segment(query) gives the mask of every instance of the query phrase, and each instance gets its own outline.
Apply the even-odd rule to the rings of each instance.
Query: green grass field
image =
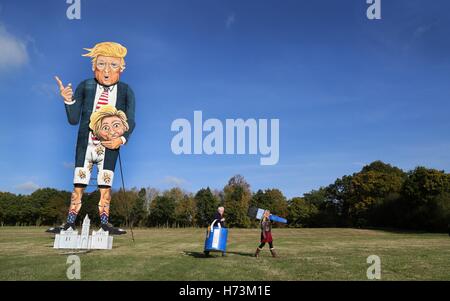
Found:
[[[397,233],[376,230],[336,229],[273,229],[274,242],[280,258],[272,258],[266,246],[259,259],[252,257],[259,240],[259,231],[255,229],[230,229],[227,248],[228,256],[222,257],[216,252],[209,258],[203,258],[204,229],[134,229],[135,243],[131,241],[131,235],[115,237],[113,250],[105,251],[95,250],[79,255],[81,260],[81,280],[367,280],[366,271],[369,266],[366,262],[368,256],[374,254],[381,258],[381,280],[450,280],[450,236],[443,234]],[[0,280],[67,280],[66,275],[68,251],[52,249],[53,236],[45,233],[43,228],[2,227],[0,231]]]

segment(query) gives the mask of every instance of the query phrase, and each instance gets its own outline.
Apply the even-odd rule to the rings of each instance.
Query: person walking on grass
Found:
[[[225,228],[225,224],[224,211],[225,210],[223,206],[219,206],[221,207],[218,207],[217,211],[214,216],[214,222],[212,225],[213,228],[219,224],[220,224],[220,227]],[[210,251],[206,251],[204,252],[206,256],[209,256]],[[225,257],[227,253],[223,252],[222,252],[222,256]],[[208,228],[208,233],[210,230],[210,228]]]
[[[270,214],[270,210],[266,210],[264,213],[263,217],[261,220],[261,239],[260,244],[257,248],[255,253],[255,257],[259,258],[259,254],[262,249],[265,245],[267,243],[269,244],[270,250],[271,253],[273,257],[277,257],[277,255],[274,249],[273,242],[272,234],[271,229],[272,231],[272,226],[271,222],[269,218]]]

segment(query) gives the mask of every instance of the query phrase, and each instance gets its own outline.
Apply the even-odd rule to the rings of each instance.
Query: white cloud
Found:
[[[32,86],[32,91],[36,94],[44,97],[47,99],[55,98],[55,97],[59,96],[59,91],[57,85],[54,83],[46,83],[42,82],[44,83],[39,83]]]
[[[37,184],[31,181],[30,181],[23,183],[16,186],[15,187],[19,192],[26,193],[31,193],[40,188]]]
[[[18,38],[8,33],[4,26],[0,24],[0,71],[3,70],[20,67],[24,65],[28,62],[29,57],[27,51],[26,43]]]
[[[179,187],[187,183],[187,181],[181,178],[178,178],[174,176],[167,176],[163,179],[163,183],[174,186]]]
[[[235,13],[231,13],[233,14],[228,15],[225,23],[227,29],[231,28],[231,27],[236,21]]]
[[[429,31],[433,29],[433,28],[436,23],[435,21],[434,23],[428,24],[424,24],[417,27],[414,32],[413,35],[414,38],[417,39],[423,36],[429,32]]]

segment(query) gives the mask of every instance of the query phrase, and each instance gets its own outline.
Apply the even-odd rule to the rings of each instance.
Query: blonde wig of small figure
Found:
[[[97,137],[99,137],[99,131],[100,133],[103,118],[108,117],[117,116],[122,122],[125,128],[125,132],[129,130],[129,126],[127,122],[127,117],[125,113],[123,111],[119,110],[113,106],[109,105],[106,105],[102,107],[97,111],[91,114],[89,127],[93,132],[93,134]]]

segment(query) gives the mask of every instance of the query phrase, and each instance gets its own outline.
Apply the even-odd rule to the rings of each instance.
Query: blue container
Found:
[[[249,213],[251,209],[253,212],[248,214],[251,214],[251,217],[254,217],[253,214],[256,214],[256,219],[262,220],[265,210],[260,208],[257,208],[256,212],[255,209],[251,208],[249,210]],[[276,222],[287,224],[287,220],[284,218],[271,214],[270,213],[269,218],[270,220]]]
[[[283,223],[287,224],[287,220],[284,218],[274,215],[271,214],[269,217],[270,220],[276,222]]]
[[[216,220],[215,220],[208,229],[206,237],[205,242],[204,250],[209,252],[212,251],[226,252],[226,246],[227,242],[228,230],[227,228],[222,228],[219,223],[218,225],[220,226],[216,227],[212,227],[212,226]]]

